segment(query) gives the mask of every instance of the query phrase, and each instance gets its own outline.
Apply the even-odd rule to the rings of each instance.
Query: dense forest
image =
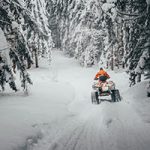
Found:
[[[141,75],[144,75],[146,79],[150,77],[150,0],[130,0],[126,1],[122,0],[48,0],[0,0],[0,27],[3,32],[9,47],[0,50],[0,85],[4,91],[4,85],[6,81],[6,74],[4,74],[4,69],[9,75],[8,82],[13,90],[17,91],[13,77],[13,73],[20,70],[22,87],[25,89],[28,83],[33,84],[27,70],[31,68],[32,64],[39,68],[39,58],[44,57],[50,63],[53,58],[51,58],[51,52],[53,48],[63,51],[66,56],[75,58],[81,65],[81,66],[90,67],[98,64],[109,69],[114,70],[125,69],[129,74],[133,84],[141,81]],[[8,51],[11,62],[9,64],[5,55],[4,56],[4,51]]]

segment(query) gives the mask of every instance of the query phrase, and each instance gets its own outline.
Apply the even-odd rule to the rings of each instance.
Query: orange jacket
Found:
[[[111,78],[110,77],[107,73],[106,71],[102,70],[101,70],[96,74],[95,79],[97,79],[101,76],[106,76],[107,78]]]

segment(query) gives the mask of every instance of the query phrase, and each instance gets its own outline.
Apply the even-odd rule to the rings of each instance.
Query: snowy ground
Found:
[[[8,87],[4,93],[0,93],[0,150],[149,150],[150,144],[150,100],[143,91],[146,85],[145,81],[129,89],[128,86],[128,76],[122,72],[108,72],[119,90],[123,99],[121,102],[115,103],[111,103],[106,100],[99,105],[91,105],[90,94],[94,76],[98,69],[97,67],[89,68],[83,68],[73,59],[64,57],[61,53],[57,51],[53,53],[54,60],[51,67],[43,65],[38,69],[29,70],[34,83],[32,87],[29,96],[25,96],[21,90],[16,93],[12,91]]]

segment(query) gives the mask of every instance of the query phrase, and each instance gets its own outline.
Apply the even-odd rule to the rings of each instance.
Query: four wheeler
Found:
[[[112,81],[97,81],[92,85],[93,91],[91,93],[91,97],[92,103],[100,104],[102,99],[100,98],[103,96],[111,96],[111,102],[114,102],[121,101],[121,97],[118,89],[115,88],[115,83]]]

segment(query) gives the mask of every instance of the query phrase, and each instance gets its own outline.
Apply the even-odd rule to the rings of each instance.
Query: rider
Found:
[[[97,71],[97,75],[96,73],[94,80],[97,80],[100,79],[98,80],[102,82],[105,81],[110,78],[110,77],[106,71],[104,71],[102,67],[101,67],[99,71],[98,73]]]

